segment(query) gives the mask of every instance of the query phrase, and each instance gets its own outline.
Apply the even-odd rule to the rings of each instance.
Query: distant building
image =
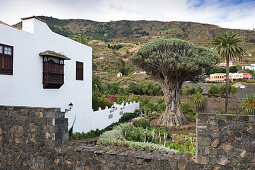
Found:
[[[214,74],[210,74],[210,77],[205,79],[207,80],[205,81],[219,82],[225,82],[226,77],[226,73],[216,73]],[[232,75],[231,74],[230,79],[232,82],[233,80]]]
[[[233,80],[242,79],[243,79],[243,73],[232,73],[233,75]],[[230,72],[230,74],[231,74],[231,73]]]
[[[146,72],[144,71],[141,71],[133,73],[133,75],[139,75],[146,74]]]
[[[117,74],[118,79],[119,78],[123,76],[121,72],[120,72],[118,73]]]
[[[234,87],[241,88],[243,88],[241,89],[246,88],[246,86],[240,83],[236,83],[232,85]]]
[[[250,64],[252,65],[242,66],[242,69],[255,70],[255,64]]]
[[[217,73],[213,74],[210,74],[210,77],[205,79],[207,80],[205,81],[220,82],[225,82],[226,80],[226,73]],[[233,82],[234,80],[241,79],[247,79],[251,78],[251,75],[248,73],[230,73],[229,76],[229,80]]]
[[[223,62],[216,65],[217,66],[222,67],[226,67],[226,62]],[[233,66],[233,62],[231,60],[229,63],[229,67]]]
[[[248,73],[242,73],[243,75],[243,79],[249,79],[250,78],[250,74]]]

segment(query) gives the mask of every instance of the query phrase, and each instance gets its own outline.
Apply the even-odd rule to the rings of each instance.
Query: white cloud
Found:
[[[20,21],[20,18],[35,15],[39,15],[52,16],[58,18],[67,19],[72,18],[89,19],[97,21],[124,20],[149,20],[172,21],[187,21],[207,23],[219,25],[223,27],[250,29],[255,28],[254,22],[255,20],[255,2],[247,2],[239,4],[234,4],[229,0],[225,1],[215,0],[157,0],[85,0],[14,0],[10,1],[0,0],[0,20],[4,21],[10,24],[14,24]]]

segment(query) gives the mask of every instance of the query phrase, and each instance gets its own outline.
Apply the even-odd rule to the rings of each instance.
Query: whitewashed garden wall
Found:
[[[129,103],[125,104],[127,105],[121,104],[122,105],[114,103],[113,107],[111,108],[107,108],[107,107],[103,110],[102,111],[100,107],[98,111],[94,111],[91,115],[92,124],[91,125],[91,130],[100,129],[102,129],[117,121],[121,118],[124,113],[129,112],[133,112],[138,109],[139,109],[139,102],[133,102]]]

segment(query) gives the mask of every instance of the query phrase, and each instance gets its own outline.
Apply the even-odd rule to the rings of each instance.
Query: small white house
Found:
[[[60,108],[65,114],[68,119],[70,128],[74,121],[74,132],[86,132],[97,128],[102,129],[114,122],[118,121],[121,116],[126,112],[132,112],[139,108],[139,103],[134,102],[120,105],[114,104],[114,107],[93,112],[92,107],[92,48],[55,33],[51,31],[45,22],[39,18],[34,16],[22,19],[22,30],[19,30],[7,24],[0,21],[0,99],[0,105],[13,106],[21,106],[55,108]]]
[[[242,66],[242,69],[255,70],[255,64],[251,64],[251,65]]]
[[[0,21],[0,97],[0,105],[19,106],[42,107],[57,107],[64,111],[73,105],[73,109],[65,114],[69,120],[69,128],[76,117],[76,121],[74,127],[74,131],[84,131],[89,130],[91,126],[91,122],[89,118],[92,112],[92,48],[55,33],[51,31],[45,22],[36,17],[22,18],[22,31],[12,27]]]

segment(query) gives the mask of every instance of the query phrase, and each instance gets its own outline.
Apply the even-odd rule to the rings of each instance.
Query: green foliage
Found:
[[[196,93],[192,95],[192,102],[195,109],[199,109],[202,108],[205,102],[205,100],[201,93],[200,92],[196,92]]]
[[[137,95],[142,95],[155,96],[159,96],[163,95],[163,93],[160,86],[157,84],[147,83],[149,84],[139,83],[140,84],[132,82],[129,85],[129,93],[131,93]]]
[[[170,146],[170,148],[177,150],[180,152],[185,153],[189,153],[194,155],[196,152],[196,138],[195,140],[196,135],[191,133],[182,133],[178,134],[173,134],[172,136],[172,140]]]
[[[195,113],[189,103],[181,103],[180,106],[182,111],[184,115],[187,119],[187,120],[191,121],[195,121],[196,119],[196,111]]]
[[[216,66],[212,68],[209,73],[211,74],[220,73],[226,73],[226,68],[217,66]],[[238,71],[237,66],[230,66],[229,68],[229,72],[232,73],[237,73]]]
[[[199,85],[197,88],[193,87],[190,88],[190,87],[186,85],[183,89],[182,93],[187,96],[190,95],[192,95],[196,93],[197,92],[202,93],[203,91],[203,90]]]
[[[219,60],[220,56],[212,50],[208,48],[197,46],[194,44],[183,40],[177,39],[160,39],[144,44],[137,53],[130,58],[135,66],[136,65],[152,75],[157,78],[159,78],[159,74],[168,73],[170,79],[174,79],[174,75],[185,75],[186,80],[193,78],[197,75],[201,74],[215,65]]]
[[[129,123],[125,123],[113,128],[113,130],[106,132],[99,137],[97,144],[104,145],[113,145],[126,146],[130,148],[146,149],[166,151],[173,151],[177,150],[180,152],[195,154],[196,150],[196,141],[195,134],[187,133],[175,134],[171,137],[165,133],[168,131],[168,128],[147,128],[145,129],[141,127],[134,127]]]
[[[70,133],[72,137],[72,139],[77,139],[92,138],[96,137],[104,133],[105,132],[112,130],[113,128],[114,127],[120,124],[120,123],[124,123],[127,122],[136,117],[139,115],[139,111],[137,109],[134,113],[130,112],[124,113],[122,117],[120,118],[118,122],[115,122],[105,128],[101,130],[98,129],[89,131],[90,132],[84,133],[85,132],[80,133],[78,132],[73,134],[72,132]]]
[[[226,85],[214,86],[216,85],[211,85],[208,90],[209,95],[214,96],[216,96],[225,97],[226,93]],[[239,92],[239,89],[233,86],[232,85],[229,89],[229,93],[231,93],[234,98],[234,96],[235,94]]]
[[[119,119],[119,123],[122,123],[127,122],[131,120],[136,117],[137,117],[137,116],[139,113],[139,111],[135,111],[134,113],[130,112],[123,114],[123,116]]]
[[[222,67],[216,66],[214,66],[210,71],[209,73],[211,74],[220,73],[226,73],[226,69]]]
[[[92,77],[92,109],[95,111],[99,109],[99,107],[103,109],[107,106],[109,109],[113,104],[114,103],[107,101],[105,101],[103,96],[101,96],[103,91],[103,89],[101,81],[99,77],[94,75]]]
[[[223,35],[219,36],[217,36],[214,40],[213,38],[212,44],[215,45],[215,49],[225,60],[228,56],[228,58],[231,59],[235,60],[237,58],[241,59],[244,53],[244,49],[243,48],[240,44],[240,42],[243,40],[238,36],[239,35],[232,32],[225,32]]]
[[[226,114],[225,110],[219,110],[221,111],[217,112],[217,114]],[[228,111],[227,115],[228,114],[238,114],[234,111]]]
[[[232,73],[237,73],[238,71],[237,66],[230,66],[229,68],[229,72]]]
[[[219,90],[218,86],[212,85],[208,88],[208,93],[213,96],[217,96],[219,94]]]
[[[163,98],[159,98],[156,102],[157,103],[151,102],[146,98],[142,98],[140,101],[140,108],[146,110],[144,111],[149,110],[150,113],[154,112],[161,113],[159,114],[163,113],[166,108],[166,105]]]
[[[253,76],[251,77],[254,77],[255,75],[255,71],[249,70],[250,69],[245,69],[240,71],[242,73],[248,73]]]
[[[109,43],[107,47],[110,49],[114,50],[118,50],[124,46],[120,44],[116,45],[111,45]]]
[[[234,95],[240,91],[239,88],[232,86],[231,85],[230,92],[232,95],[233,98],[234,96]]]
[[[140,127],[144,128],[149,127],[149,122],[144,118],[139,118],[141,119],[136,119],[133,124],[135,127]]]
[[[244,114],[255,115],[255,96],[254,96],[251,94],[249,94],[248,97],[244,98],[241,103],[240,106]]]

